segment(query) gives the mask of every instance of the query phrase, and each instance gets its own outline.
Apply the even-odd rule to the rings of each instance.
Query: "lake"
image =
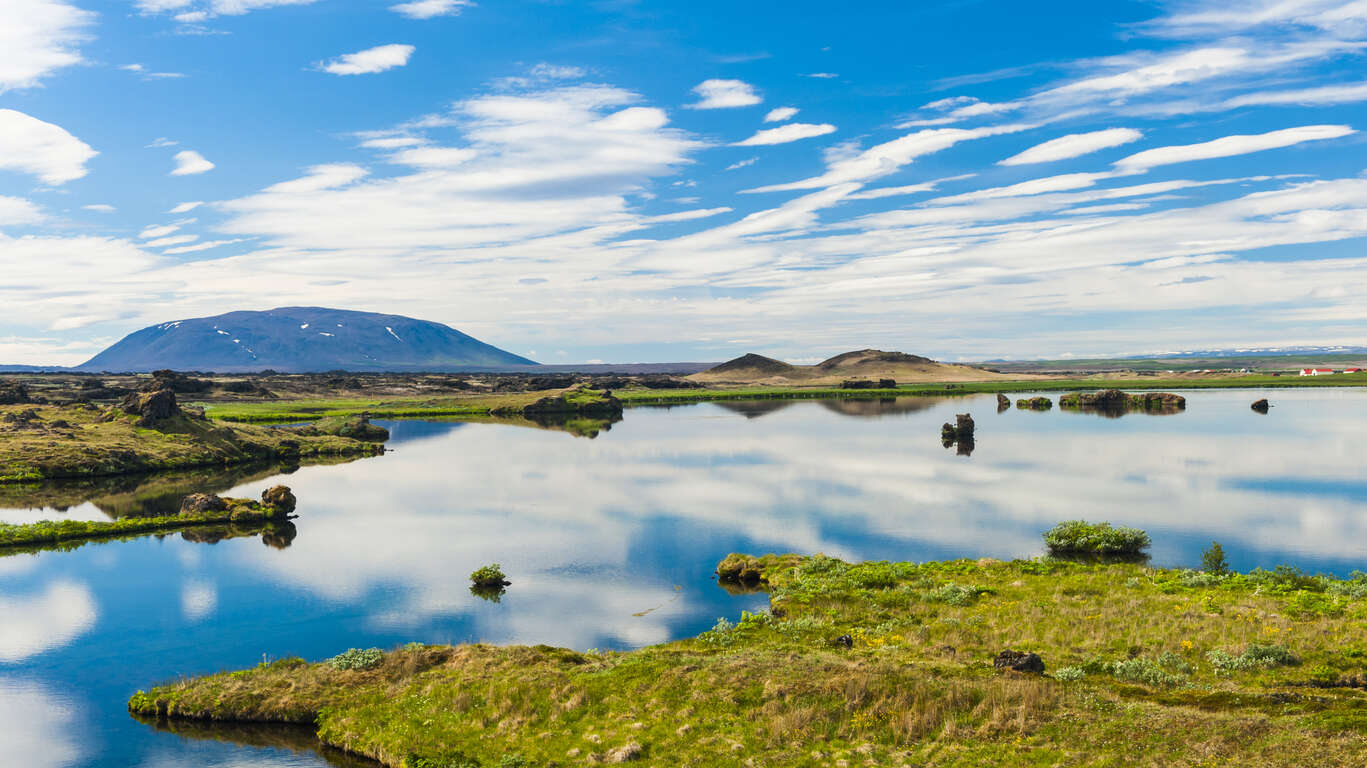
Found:
[[[739,402],[628,410],[624,419],[592,440],[553,430],[442,421],[389,422],[391,454],[349,463],[295,469],[255,468],[0,491],[0,518],[9,522],[62,517],[93,519],[171,505],[193,489],[250,497],[279,482],[290,486],[300,501],[294,539],[181,533],[0,558],[0,742],[7,764],[30,766],[355,766],[347,757],[314,753],[309,734],[285,729],[196,729],[167,733],[130,719],[124,707],[130,693],[153,683],[295,655],[317,661],[352,647],[392,647],[409,641],[543,643],[583,649],[631,648],[687,636],[767,603],[762,595],[729,595],[712,580],[712,568],[727,552],[821,552],[849,559],[1013,558],[1042,555],[1041,533],[1060,520],[1082,518],[1142,527],[1153,537],[1152,560],[1157,565],[1191,566],[1211,540],[1221,541],[1232,565],[1241,570],[1285,564],[1342,575],[1367,566],[1367,481],[1362,472],[1367,390],[1187,391],[1187,411],[1171,415],[1129,414],[1117,419],[1066,411],[996,411],[995,397]],[[490,561],[500,563],[513,583],[497,603],[470,594],[467,574]],[[940,425],[965,411],[978,423],[975,450],[966,456],[940,445]],[[1267,393],[1275,406],[1267,416],[1250,411],[1249,403]]]

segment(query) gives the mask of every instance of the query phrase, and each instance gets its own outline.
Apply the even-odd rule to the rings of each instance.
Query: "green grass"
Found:
[[[770,611],[727,617],[696,637],[628,652],[582,652],[548,647],[436,646],[409,644],[358,670],[292,659],[165,685],[132,696],[129,707],[138,716],[303,723],[316,727],[321,741],[396,766],[571,766],[634,755],[642,766],[760,766],[1282,766],[1358,764],[1367,752],[1367,692],[1334,682],[1356,679],[1367,663],[1367,575],[1341,581],[1283,569],[1225,576],[1148,568],[1136,563],[1078,563],[1054,560],[845,563],[830,557],[728,557],[728,569],[758,568],[757,581],[770,589]],[[1005,648],[1038,652],[1048,668],[1044,677],[992,670],[991,659]],[[835,642],[848,634],[852,648]]]
[[[1233,376],[1205,379],[1141,377],[1130,379],[1050,379],[905,385],[897,388],[852,390],[828,387],[781,387],[767,386],[666,390],[635,388],[614,390],[612,394],[627,405],[651,405],[733,400],[850,398],[861,399],[897,396],[932,396],[1045,391],[1096,390],[1100,388],[1145,389],[1279,388],[1367,386],[1367,375],[1343,374],[1315,377],[1257,375]],[[445,398],[395,398],[309,399],[287,401],[200,403],[215,420],[250,423],[294,422],[367,413],[373,418],[418,418],[436,416],[487,416],[500,412],[520,412],[521,408],[553,391],[509,394],[479,394]],[[570,393],[570,398],[593,399],[591,395]]]

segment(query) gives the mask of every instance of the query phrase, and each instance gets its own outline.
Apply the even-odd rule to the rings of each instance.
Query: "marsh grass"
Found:
[[[767,556],[752,559],[771,591],[771,610],[725,618],[698,637],[630,652],[584,653],[547,647],[408,646],[386,653],[375,667],[343,670],[292,660],[174,683],[134,696],[129,706],[136,712],[198,718],[316,722],[322,741],[400,767],[459,756],[485,768],[513,759],[535,766],[588,764],[635,744],[642,765],[699,766],[742,765],[796,766],[865,765],[1348,765],[1367,753],[1367,694],[1355,687],[1307,688],[1309,681],[1356,679],[1367,663],[1367,643],[1359,639],[1367,603],[1349,595],[1362,582],[1275,571],[1229,575],[1209,584],[1189,585],[1186,573],[1126,564],[1082,564],[1057,560],[850,564],[828,557]],[[1004,647],[1036,651],[1054,671],[1053,677],[994,672],[989,661]],[[1297,613],[1289,609],[1304,596],[1340,601],[1338,613]],[[1248,662],[1213,662],[1216,651]],[[833,641],[849,635],[849,648]]]

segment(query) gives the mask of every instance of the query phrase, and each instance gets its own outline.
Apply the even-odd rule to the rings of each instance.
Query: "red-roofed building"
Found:
[[[1301,370],[1300,375],[1303,376],[1328,375],[1334,373],[1333,369],[1327,368],[1306,368]]]

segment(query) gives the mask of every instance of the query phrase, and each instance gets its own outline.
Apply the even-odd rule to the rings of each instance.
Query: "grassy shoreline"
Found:
[[[847,564],[829,557],[772,556],[726,560],[770,592],[770,611],[722,621],[696,637],[625,652],[583,652],[548,647],[440,646],[413,644],[374,657],[366,666],[290,659],[168,684],[132,696],[128,706],[135,715],[175,720],[302,723],[315,726],[321,743],[403,768],[545,767],[617,762],[678,766],[981,765],[1347,765],[1367,752],[1367,651],[1360,632],[1367,615],[1367,576],[1342,581],[1289,570],[1222,575],[1121,563],[1086,564],[1057,560]],[[1005,649],[1040,653],[1046,675],[993,670],[992,658]]]
[[[178,413],[160,420],[150,427],[140,426],[136,418],[114,409],[101,409],[91,406],[19,406],[0,406],[0,484],[138,474],[154,471],[218,467],[266,461],[291,461],[319,457],[379,455],[385,450],[382,445],[331,435],[301,435],[257,426],[220,424],[204,418]]]
[[[225,508],[220,510],[151,517],[132,517],[111,521],[48,520],[19,524],[0,523],[0,554],[11,548],[48,546],[172,530],[212,524],[229,523],[251,524],[258,523],[283,522],[288,519],[286,512],[253,500],[224,498]]]
[[[625,405],[667,405],[736,400],[793,399],[872,399],[903,396],[951,396],[1002,393],[1095,391],[1103,389],[1145,390],[1174,389],[1242,389],[1367,387],[1367,374],[1338,374],[1312,377],[1256,375],[1202,379],[1143,377],[1124,379],[1043,379],[953,383],[909,384],[890,389],[846,389],[826,387],[763,386],[674,389],[629,388],[612,391]],[[211,419],[244,423],[283,423],[312,421],[332,417],[365,414],[378,419],[441,417],[485,417],[520,409],[550,392],[515,393],[444,398],[305,399],[293,401],[202,403]]]

